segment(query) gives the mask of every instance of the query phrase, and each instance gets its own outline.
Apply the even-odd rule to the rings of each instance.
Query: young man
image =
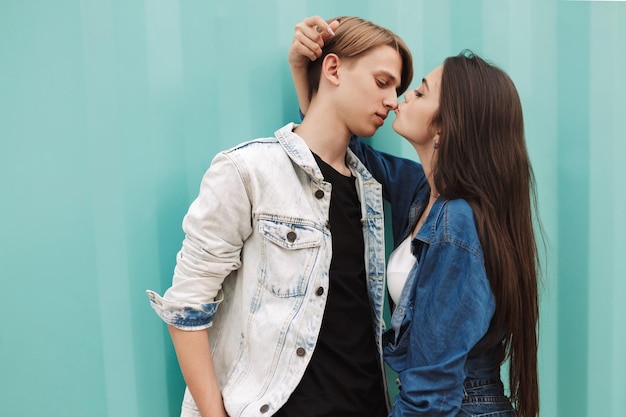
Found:
[[[388,404],[382,369],[381,343],[384,284],[383,214],[380,186],[347,148],[351,135],[372,136],[380,126],[412,79],[412,58],[404,42],[388,30],[358,18],[342,18],[329,24],[317,16],[304,21],[307,30],[319,30],[319,43],[324,45],[323,58],[308,63],[310,102],[305,120],[299,125],[291,123],[278,130],[273,137],[248,141],[217,155],[203,179],[198,197],[191,205],[182,225],[187,235],[179,252],[172,285],[162,297],[148,290],[152,307],[168,325],[187,387],[181,416],[328,416],[386,416]]]

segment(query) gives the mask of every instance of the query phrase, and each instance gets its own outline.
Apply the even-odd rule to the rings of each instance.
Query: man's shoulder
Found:
[[[292,160],[279,140],[275,137],[266,137],[264,138],[258,138],[243,142],[228,149],[224,150],[216,155],[214,162],[218,161],[227,162],[234,165],[241,175],[252,176],[274,175],[277,172],[287,172],[292,166]]]
[[[252,154],[259,152],[266,151],[271,151],[272,148],[278,148],[275,146],[279,144],[278,140],[274,137],[264,137],[262,138],[257,138],[245,141],[238,144],[221,152],[221,153],[226,154],[239,154],[243,155]]]
[[[290,131],[291,133],[291,127],[294,123],[289,123],[276,131],[273,136],[259,137],[242,142],[232,147],[221,152],[223,154],[230,154],[241,155],[242,157],[249,156],[256,157],[259,153],[274,152],[284,153],[284,147],[281,143],[280,137],[287,136]]]
[[[220,152],[215,156],[218,158],[225,158],[239,164],[243,164],[252,166],[263,165],[270,161],[282,160],[286,157],[285,150],[276,137],[261,137],[242,142]]]

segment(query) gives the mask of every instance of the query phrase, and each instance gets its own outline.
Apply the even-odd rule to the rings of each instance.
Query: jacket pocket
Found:
[[[272,218],[259,219],[258,226],[261,237],[261,270],[260,276],[261,284],[276,297],[293,297],[305,295],[311,274],[318,258],[323,238],[323,232],[312,225],[310,221],[295,219],[284,220]]]

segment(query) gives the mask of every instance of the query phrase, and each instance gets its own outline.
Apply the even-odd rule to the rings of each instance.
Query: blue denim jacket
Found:
[[[276,132],[274,137],[253,140],[218,154],[203,178],[198,197],[191,205],[183,221],[185,238],[177,259],[172,285],[162,297],[148,290],[151,306],[165,322],[185,330],[208,329],[215,368],[227,413],[232,417],[271,415],[284,404],[301,379],[317,341],[328,291],[328,273],[332,254],[331,233],[328,227],[331,185],[325,182],[312,154],[302,139],[293,132],[294,124],[288,124]],[[385,259],[381,186],[352,153],[348,151],[347,164],[356,177],[357,191],[361,201],[365,251],[366,276],[381,363],[382,351],[384,280]],[[187,389],[181,416],[199,416],[198,410]]]
[[[471,207],[464,200],[447,200],[440,198],[434,204],[424,224],[412,242],[412,249],[417,261],[410,273],[392,316],[391,328],[384,336],[384,357],[391,368],[398,372],[401,388],[390,416],[456,416],[470,410],[482,413],[496,411],[514,413],[503,392],[499,373],[503,351],[501,342],[491,334],[490,323],[495,310],[495,300],[485,271],[483,255]],[[396,246],[409,235],[429,198],[430,190],[420,164],[377,151],[355,137],[349,145],[383,187],[383,195],[392,205],[394,242]]]

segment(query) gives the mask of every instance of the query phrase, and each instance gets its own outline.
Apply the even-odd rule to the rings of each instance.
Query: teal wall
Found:
[[[45,416],[162,417],[177,415],[183,384],[165,326],[149,308],[144,289],[166,290],[182,236],[180,221],[198,189],[200,178],[216,152],[246,139],[268,135],[298,115],[286,59],[294,25],[307,15],[359,15],[393,29],[407,41],[415,56],[415,69],[418,80],[446,57],[468,47],[501,65],[515,80],[524,104],[529,148],[537,176],[540,210],[546,235],[542,300],[540,376],[543,417],[626,417],[626,325],[626,221],[623,214],[626,203],[626,140],[621,128],[626,114],[626,2],[536,0],[318,0],[314,1],[108,0],[0,0],[0,320],[0,415],[18,417]],[[385,125],[373,142],[383,149],[414,158],[413,150]]]

